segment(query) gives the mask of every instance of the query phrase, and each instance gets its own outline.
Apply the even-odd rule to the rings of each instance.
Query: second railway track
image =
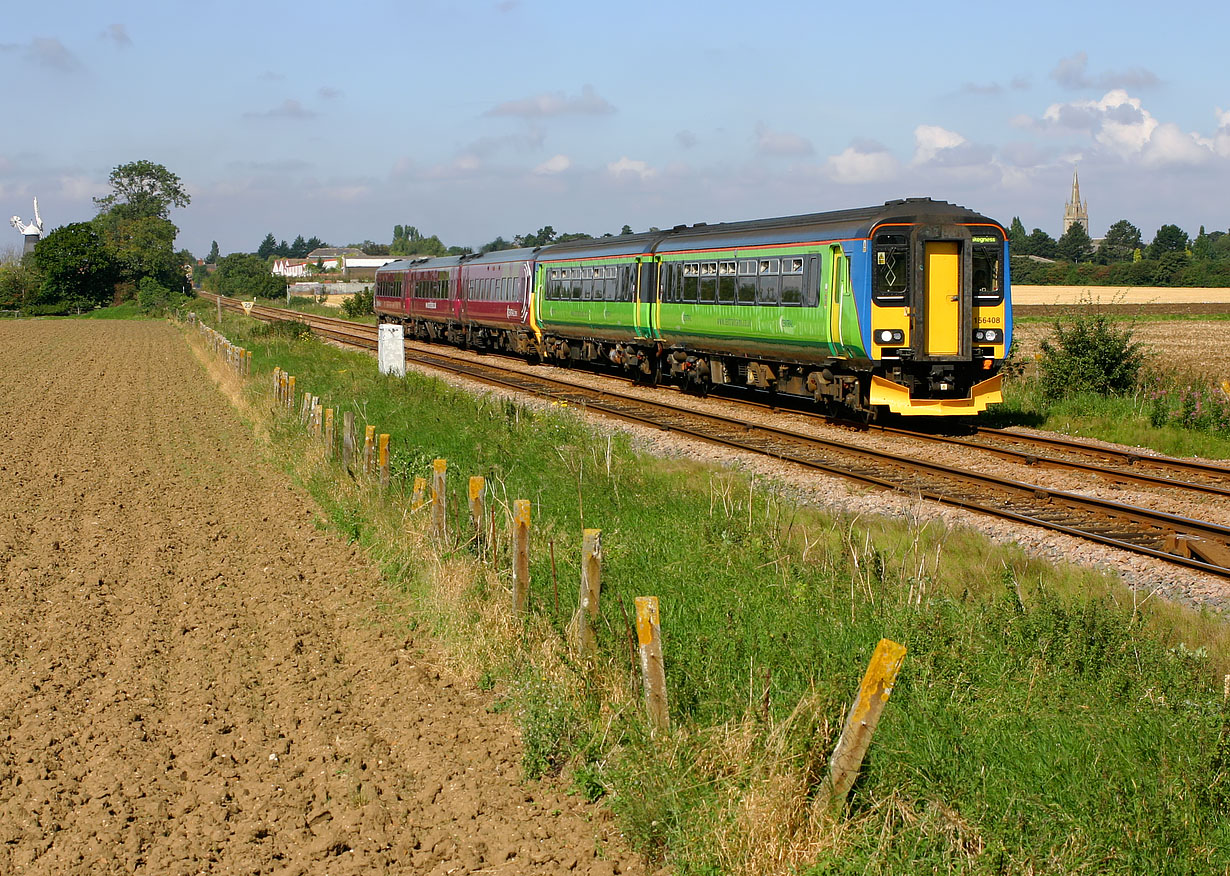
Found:
[[[492,385],[542,396],[642,425],[772,457],[879,488],[902,491],[934,501],[1045,528],[1225,577],[1230,577],[1230,527],[1196,519],[959,468],[738,419],[607,389],[593,389],[541,374],[534,374],[441,351],[425,350],[408,341],[407,352],[414,361]],[[979,430],[974,439],[955,439],[898,430],[903,435],[948,442],[1032,465],[1068,469],[1099,478],[1148,484],[1157,488],[1219,496],[1230,495],[1230,469],[1219,466],[1105,449],[1062,439],[1038,438],[1000,430]],[[250,316],[267,321],[292,320],[306,323],[315,333],[345,345],[374,350],[377,345],[377,327],[338,319],[261,306],[250,308]],[[240,302],[223,298],[223,307],[244,312]],[[1005,445],[1032,442],[1033,450],[1014,449]],[[1036,448],[1042,442],[1053,452],[1044,456]],[[1103,462],[1087,462],[1089,456],[1100,456]]]

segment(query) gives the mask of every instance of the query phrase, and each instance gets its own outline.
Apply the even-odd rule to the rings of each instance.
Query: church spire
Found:
[[[1074,171],[1070,201],[1065,206],[1063,225],[1063,232],[1066,233],[1073,224],[1081,223],[1087,234],[1089,228],[1088,219],[1087,202],[1081,202],[1078,175],[1075,166]]]

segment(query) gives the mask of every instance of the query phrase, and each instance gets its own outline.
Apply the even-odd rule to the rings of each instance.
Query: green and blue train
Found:
[[[409,336],[510,353],[555,364],[598,363],[624,370],[648,383],[670,382],[702,395],[714,386],[735,385],[812,398],[824,405],[871,415],[885,410],[904,415],[969,415],[1001,400],[999,372],[1011,342],[1012,322],[1006,236],[1001,224],[965,208],[928,199],[904,199],[873,207],[761,220],[693,226],[477,255],[398,261],[377,272],[375,305],[381,320],[402,322]]]

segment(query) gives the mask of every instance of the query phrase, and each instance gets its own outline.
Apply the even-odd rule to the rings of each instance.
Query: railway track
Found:
[[[535,394],[632,422],[733,448],[762,454],[875,487],[904,492],[941,503],[1049,529],[1225,577],[1230,577],[1230,527],[1210,522],[963,469],[779,428],[751,424],[738,418],[681,407],[665,399],[650,400],[615,390],[595,390],[542,374],[532,374],[435,350],[407,341],[407,352],[414,361],[499,387]],[[1180,493],[1230,495],[1230,469],[1216,465],[1108,450],[1076,442],[981,428],[969,439],[874,427],[904,437],[946,442],[1039,467],[1062,468],[1114,481],[1140,483]],[[373,350],[377,347],[377,327],[329,317],[320,317],[257,305],[248,314],[263,321],[292,320],[304,322],[319,335],[350,346]],[[239,301],[223,298],[223,307],[243,312]],[[1053,453],[1041,455],[1044,446]]]

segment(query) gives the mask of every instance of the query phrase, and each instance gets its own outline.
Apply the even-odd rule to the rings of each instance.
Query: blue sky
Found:
[[[393,224],[411,224],[452,244],[476,245],[542,227],[593,233],[764,217],[867,205],[898,197],[928,196],[970,206],[1007,224],[1015,215],[1057,237],[1075,165],[1095,237],[1120,217],[1134,222],[1149,241],[1161,223],[1176,223],[1189,232],[1230,228],[1230,8],[1223,3],[1007,4],[838,4],[762,0],[756,3],[582,2],[310,2],[16,0],[3,10],[0,44],[5,117],[0,139],[0,210],[29,220],[35,195],[47,228],[88,219],[113,167],[142,158],[161,163],[180,176],[193,203],[172,213],[182,245],[202,257],[216,239],[223,253],[254,250],[264,235],[319,237],[335,244],[391,240]],[[0,249],[21,244],[11,228]]]

